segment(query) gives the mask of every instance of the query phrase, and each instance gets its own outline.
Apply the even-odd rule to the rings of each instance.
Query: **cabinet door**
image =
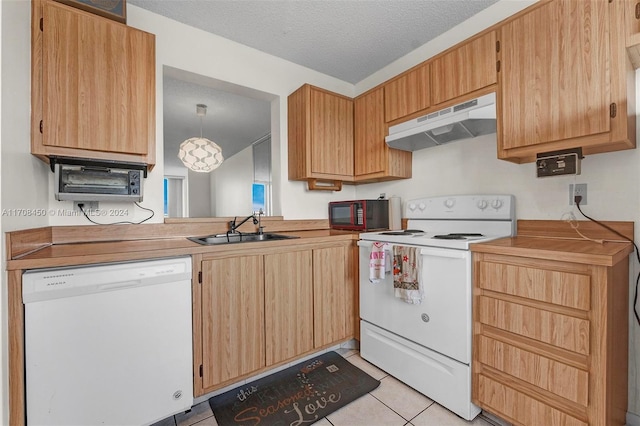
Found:
[[[313,250],[314,328],[314,347],[320,347],[353,337],[355,332],[355,289],[356,283],[354,267],[354,258],[350,243],[336,247],[332,247]]]
[[[354,168],[353,117],[353,100],[321,90],[311,88],[310,100],[311,116],[311,167],[312,177],[343,177],[353,181]]]
[[[265,255],[265,309],[266,361],[267,365],[272,365],[309,351],[313,348],[313,303],[312,258],[311,250],[306,250]]]
[[[153,35],[119,23],[52,2],[43,2],[42,60],[43,128],[43,145],[85,150],[146,155],[155,142],[155,39]]]
[[[605,133],[610,129],[610,71],[608,2],[599,0],[556,0],[543,5],[501,27],[501,83],[500,98],[502,111],[500,147],[504,150]]]
[[[624,0],[626,9],[625,12],[627,27],[627,32],[629,41],[628,45],[636,44],[640,35],[640,0]]]
[[[387,128],[384,117],[384,89],[381,87],[363,96],[358,98],[354,101],[355,137],[355,176],[384,172],[386,168],[389,148],[385,141],[385,137],[387,132]]]
[[[431,66],[431,77],[432,103],[436,105],[497,83],[496,56],[496,34],[494,30],[480,37],[475,39],[435,59]]]
[[[202,261],[202,303],[203,387],[205,389],[265,367],[264,300],[264,280],[263,257],[259,255],[208,260]]]
[[[401,76],[384,85],[385,121],[389,122],[427,108],[431,105],[430,100],[430,82],[429,77],[430,67],[430,63],[425,63],[410,71],[405,73]]]

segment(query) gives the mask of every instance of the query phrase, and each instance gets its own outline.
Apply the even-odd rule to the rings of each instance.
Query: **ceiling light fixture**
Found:
[[[211,172],[220,166],[224,160],[220,146],[208,139],[202,137],[202,121],[206,113],[207,106],[203,104],[196,104],[196,110],[197,114],[200,118],[200,125],[201,129],[200,136],[188,139],[181,143],[179,149],[178,156],[185,166],[191,170],[197,172]]]

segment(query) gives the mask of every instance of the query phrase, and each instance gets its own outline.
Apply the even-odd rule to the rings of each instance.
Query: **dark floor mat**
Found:
[[[242,425],[266,425],[273,426],[308,425],[324,417],[376,388],[380,383],[335,352],[328,352],[268,376],[208,399],[219,426]]]

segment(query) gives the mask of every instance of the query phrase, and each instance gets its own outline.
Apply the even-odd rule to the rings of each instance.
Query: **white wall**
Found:
[[[0,204],[3,213],[0,217],[0,224],[2,233],[0,283],[0,393],[1,397],[0,412],[0,424],[8,424],[8,349],[7,326],[7,286],[5,238],[5,232],[19,229],[39,227],[47,224],[47,216],[34,216],[47,211],[47,180],[50,173],[45,165],[30,154],[30,1],[4,0],[0,3],[0,52],[2,64],[0,82],[2,88],[1,99],[0,156],[0,168],[2,175],[0,182]]]
[[[232,216],[245,217],[252,213],[253,157],[252,146],[250,146],[225,160],[221,166],[212,174],[211,186],[213,202],[216,205],[215,216],[221,217]]]
[[[216,216],[212,213],[211,204],[212,206],[211,195],[212,191],[210,175],[209,173],[201,173],[188,170],[189,180],[188,190],[189,210],[189,217],[209,217]]]

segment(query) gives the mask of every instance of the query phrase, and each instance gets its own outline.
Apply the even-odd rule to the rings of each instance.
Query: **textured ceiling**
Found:
[[[127,0],[132,4],[189,25],[257,49],[354,84],[422,45],[493,4],[496,0],[215,0]]]
[[[493,4],[499,0],[128,0],[129,3],[194,27],[198,28],[354,84],[358,82]],[[195,112],[196,104],[203,103],[209,106],[202,135],[221,144],[226,159],[243,149],[270,130],[269,102],[265,98],[228,93],[225,89],[200,86],[196,80],[182,81],[180,74],[172,73],[168,76],[165,68],[164,89],[164,114],[165,157],[177,155],[178,145],[185,139],[199,135],[200,121]]]

